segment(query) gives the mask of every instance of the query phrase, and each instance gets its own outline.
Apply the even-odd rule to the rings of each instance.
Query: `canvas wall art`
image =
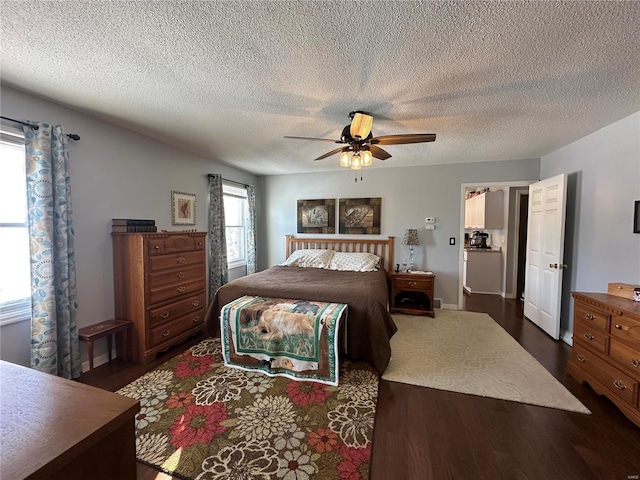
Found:
[[[297,219],[297,233],[328,234],[335,234],[335,199],[320,199],[318,200],[298,200]]]
[[[357,199],[339,199],[339,234],[381,234],[381,198],[359,198]]]

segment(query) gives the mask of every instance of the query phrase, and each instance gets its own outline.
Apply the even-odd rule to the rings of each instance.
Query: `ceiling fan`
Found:
[[[373,122],[373,116],[364,111],[353,111],[348,114],[352,124],[344,127],[339,140],[309,137],[285,136],[284,138],[331,142],[345,145],[324,154],[313,161],[321,160],[340,152],[340,165],[356,170],[372,165],[372,158],[383,160],[391,158],[390,154],[378,146],[429,142],[433,142],[436,138],[436,134],[409,134],[387,135],[373,137],[371,130]]]

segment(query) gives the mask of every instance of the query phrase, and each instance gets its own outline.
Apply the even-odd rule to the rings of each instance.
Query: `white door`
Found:
[[[559,339],[562,286],[564,241],[566,208],[566,192],[567,180],[566,175],[563,174],[529,185],[529,206],[526,256],[525,281],[524,315],[555,339]]]

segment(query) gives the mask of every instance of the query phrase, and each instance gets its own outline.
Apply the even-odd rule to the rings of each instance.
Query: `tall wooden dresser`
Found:
[[[572,356],[568,366],[569,373],[580,382],[587,382],[599,394],[607,396],[627,417],[640,427],[639,391],[640,385],[640,302],[604,293],[589,293],[573,292],[574,304],[574,323]]]
[[[203,329],[206,309],[206,232],[163,232],[159,233],[112,233],[113,246],[115,311],[116,318],[132,321],[132,358],[141,363],[152,361],[157,353],[182,342]]]

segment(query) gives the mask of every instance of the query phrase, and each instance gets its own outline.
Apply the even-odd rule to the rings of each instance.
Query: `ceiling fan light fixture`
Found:
[[[362,112],[353,112],[353,116],[352,121],[350,127],[350,134],[353,139],[366,139],[371,131],[373,121],[373,117]]]
[[[360,170],[362,166],[361,157],[360,153],[356,152],[355,154],[354,152],[351,162],[351,169],[356,170]]]
[[[367,167],[372,165],[372,158],[373,158],[372,154],[370,150],[364,150],[362,153],[362,165],[363,167]]]
[[[351,160],[348,151],[343,151],[340,156],[340,165],[341,167],[345,167],[347,168],[351,166]]]

